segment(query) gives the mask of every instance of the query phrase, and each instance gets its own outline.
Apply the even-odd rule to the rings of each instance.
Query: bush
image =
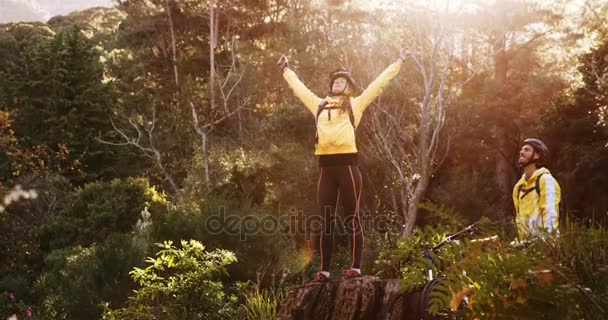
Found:
[[[193,239],[204,243],[211,250],[220,248],[232,251],[239,257],[239,263],[228,267],[232,279],[244,281],[255,278],[259,267],[275,266],[277,270],[281,268],[280,263],[284,258],[286,249],[290,246],[291,235],[285,234],[278,230],[266,233],[261,230],[252,231],[246,234],[248,221],[261,221],[263,217],[274,215],[273,209],[269,206],[252,206],[244,205],[240,198],[230,193],[210,193],[197,203],[189,205],[183,204],[172,208],[166,219],[154,220],[154,239],[178,241],[182,239]]]
[[[431,313],[440,314],[452,309],[457,319],[605,319],[608,315],[608,275],[608,231],[601,227],[585,227],[569,222],[562,230],[561,235],[549,234],[532,242],[507,244],[503,241],[472,241],[468,239],[457,242],[450,242],[434,252],[427,250],[444,239],[446,234],[443,229],[428,228],[416,231],[412,237],[396,243],[396,247],[386,250],[379,256],[377,267],[387,273],[401,277],[403,291],[410,292],[419,290],[431,280],[430,269],[436,282],[432,289],[427,305]],[[494,233],[483,232],[478,238]]]
[[[205,247],[197,240],[181,241],[181,248],[174,247],[171,241],[156,245],[161,249],[156,255],[156,258],[147,258],[149,266],[144,269],[135,268],[130,274],[139,287],[130,298],[127,307],[113,310],[106,304],[103,319],[111,320],[120,319],[164,319],[168,320],[195,319],[204,319],[208,320],[236,318],[238,310],[236,306],[237,300],[236,296],[229,294],[220,279],[226,272],[226,267],[237,261],[236,256],[231,252],[219,249],[211,252],[205,251]]]
[[[147,206],[153,215],[152,220],[156,220],[158,215],[162,215],[166,212],[167,200],[150,185],[147,179],[141,178],[128,178],[126,179],[116,179],[109,182],[99,182],[90,183],[78,189],[67,199],[66,204],[55,221],[40,228],[39,234],[40,244],[43,249],[48,251],[76,245],[87,246],[102,241],[111,233],[125,233],[130,232],[139,219],[141,211]]]
[[[26,305],[22,300],[17,298],[15,293],[11,291],[7,292],[0,292],[0,318],[3,319],[7,318],[13,315],[17,315],[19,317],[25,317],[28,313],[31,313],[31,308]]]
[[[53,319],[99,319],[102,309],[97,305],[102,301],[106,301],[114,305],[121,306],[135,287],[130,280],[129,273],[134,267],[141,265],[144,257],[143,252],[131,236],[123,234],[112,234],[102,243],[87,248],[75,247],[54,250],[45,258],[45,271],[36,283],[36,291],[44,297],[38,309],[45,310],[45,314],[54,313]]]

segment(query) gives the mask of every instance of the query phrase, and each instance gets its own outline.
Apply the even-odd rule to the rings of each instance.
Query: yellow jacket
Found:
[[[561,199],[561,190],[559,184],[546,168],[538,168],[527,181],[524,174],[514,187],[513,192],[513,197],[516,213],[516,221],[519,237],[521,239],[529,239],[541,235],[542,230],[550,231],[557,230],[559,223],[559,203]],[[538,190],[536,186],[538,178]]]
[[[317,127],[318,133],[318,142],[316,148],[315,155],[319,155],[353,153],[357,152],[355,137],[355,131],[350,121],[348,112],[343,112],[324,110],[319,114]],[[364,111],[382,92],[391,79],[399,73],[402,62],[399,60],[385,69],[358,97],[350,97],[351,104],[354,116],[354,123],[355,127],[359,124],[362,115]],[[317,109],[322,99],[309,90],[299,79],[295,73],[290,68],[284,68],[283,75],[288,84],[295,94],[312,114],[316,115]],[[333,98],[329,96],[325,98],[330,106],[338,103],[338,98]],[[331,112],[331,121],[328,116],[328,112]]]

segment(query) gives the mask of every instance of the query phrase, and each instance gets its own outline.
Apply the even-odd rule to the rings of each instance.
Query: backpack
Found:
[[[315,128],[316,132],[315,139],[315,144],[318,144],[318,119],[320,115],[323,110],[329,110],[328,113],[328,119],[331,120],[331,110],[334,109],[341,109],[341,107],[327,107],[328,101],[325,99],[323,99],[318,106],[317,111],[315,117]],[[349,102],[347,109],[347,111],[349,115],[349,119],[354,129],[356,129],[355,122],[354,113],[352,109],[352,106]]]
[[[523,185],[520,185],[518,192],[518,197],[520,200],[522,199],[528,194],[532,191],[536,191],[537,195],[540,196],[540,179],[546,172],[539,174],[535,182],[535,186],[531,188],[527,189],[524,188]],[[520,194],[523,192],[523,195]]]
[[[535,182],[535,186],[529,189],[526,189],[520,186],[518,192],[518,197],[521,201],[526,195],[532,191],[536,191],[537,195],[540,196],[540,179],[546,172],[540,174]],[[564,227],[567,220],[567,212],[563,197],[560,200],[558,207],[558,222],[561,230]],[[522,191],[525,194],[521,195]]]

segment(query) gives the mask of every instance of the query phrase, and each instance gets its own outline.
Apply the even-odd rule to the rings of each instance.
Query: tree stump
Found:
[[[399,293],[399,280],[381,280],[375,277],[366,276],[360,278],[343,281],[320,283],[311,283],[289,287],[287,296],[279,308],[278,320],[300,320],[315,319],[334,320],[385,319],[390,320],[413,319],[421,319],[419,292],[403,295]]]

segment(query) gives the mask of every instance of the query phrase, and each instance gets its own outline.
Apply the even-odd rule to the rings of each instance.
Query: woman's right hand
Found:
[[[285,55],[281,55],[280,59],[278,60],[277,64],[279,67],[282,72],[286,66],[287,68],[288,66],[288,60],[286,56]]]
[[[412,54],[411,50],[408,48],[404,48],[400,50],[399,57],[402,61],[405,61],[407,57],[408,56]]]

